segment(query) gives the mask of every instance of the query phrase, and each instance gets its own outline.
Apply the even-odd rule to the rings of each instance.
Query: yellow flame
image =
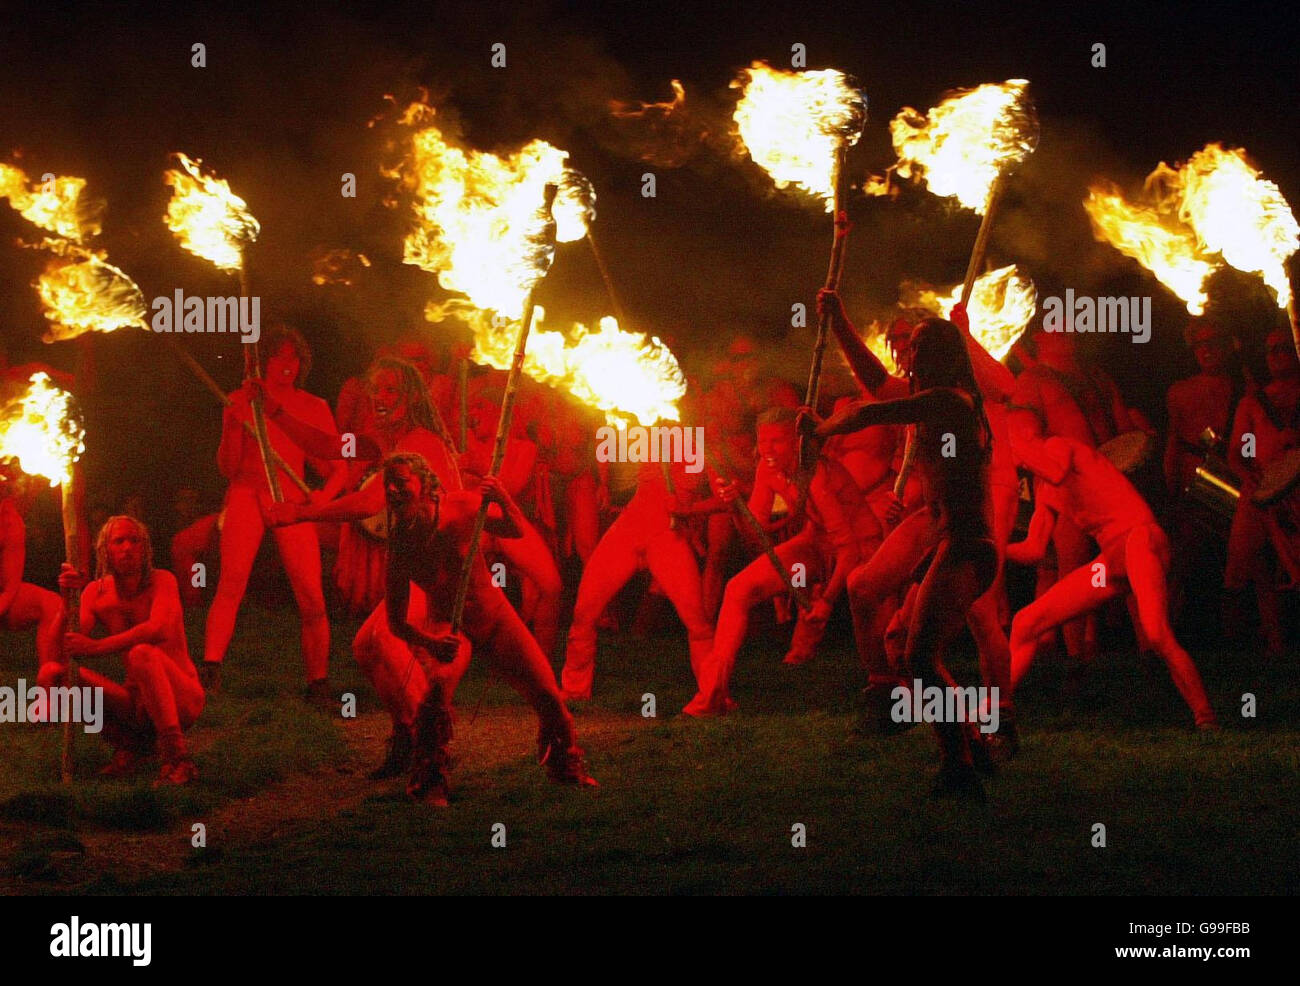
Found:
[[[1225,150],[1220,144],[1209,144],[1180,168],[1173,183],[1181,195],[1179,217],[1193,229],[1206,250],[1219,253],[1228,264],[1244,273],[1258,273],[1277,294],[1279,307],[1286,307],[1291,297],[1285,262],[1300,246],[1300,226],[1276,184],[1266,179],[1246,161],[1244,149]]]
[[[564,389],[581,402],[605,412],[607,422],[620,428],[634,422],[649,426],[663,420],[678,421],[677,403],[686,392],[686,381],[674,354],[657,337],[622,330],[613,316],[603,316],[594,330],[577,323],[564,332],[544,328],[545,312],[539,305],[535,310],[523,367],[524,372],[536,381]],[[504,371],[512,365],[517,326],[455,304],[429,305],[425,316],[435,323],[450,313],[458,316],[473,329],[475,344],[471,359]]]
[[[983,215],[991,188],[998,176],[1022,161],[1033,151],[1037,141],[1037,127],[1025,80],[1009,80],[1001,84],[987,84],[953,94],[924,115],[907,106],[891,121],[890,131],[899,162],[896,170],[901,177],[917,176],[936,196],[956,198],[962,206]]]
[[[894,361],[893,355],[888,343],[886,326],[882,326],[879,322],[873,321],[863,333],[864,342],[885,368],[886,372],[892,375],[899,375],[899,369]]]
[[[52,323],[46,341],[56,341],[72,338],[88,331],[108,332],[127,326],[146,328],[147,304],[139,287],[124,272],[94,255],[83,261],[74,263],[52,263],[40,277],[36,287],[45,308],[45,316]]]
[[[0,460],[14,460],[25,474],[45,477],[54,486],[70,481],[72,467],[84,451],[84,431],[71,410],[71,394],[53,385],[46,373],[36,372],[30,378],[28,386],[18,394],[0,401]]]
[[[1037,305],[1036,289],[1032,281],[1020,273],[1014,264],[984,274],[976,279],[967,308],[972,334],[995,359],[1002,360],[1034,317]],[[963,285],[959,284],[945,291],[914,284],[904,284],[901,289],[902,304],[922,308],[946,319],[960,299]]]
[[[102,230],[98,219],[91,215],[91,208],[80,199],[87,183],[84,178],[63,176],[53,178],[48,189],[45,183],[30,183],[22,170],[14,166],[0,163],[0,198],[8,198],[12,207],[36,226],[77,242],[97,235]]]
[[[762,62],[755,62],[730,84],[743,90],[734,112],[741,148],[767,172],[778,189],[795,186],[822,200],[828,212],[833,208],[835,151],[841,144],[851,146],[857,142],[866,117],[866,100],[845,74],[833,69],[797,72],[774,69]]]
[[[549,267],[554,252],[539,237],[539,210],[545,199],[546,184],[560,187],[552,209],[558,241],[567,242],[581,238],[594,215],[594,194],[581,176],[567,168],[568,153],[537,139],[508,157],[451,146],[437,126],[428,123],[413,134],[408,156],[393,173],[411,194],[414,223],[404,242],[404,261],[436,274],[441,287],[466,296],[474,307],[516,319],[521,316],[527,296]],[[433,112],[424,106],[419,113],[409,108],[401,123],[425,125]]]
[[[1106,242],[1128,257],[1135,259],[1184,302],[1191,315],[1203,314],[1207,296],[1202,283],[1218,266],[1217,262],[1199,247],[1194,233],[1174,217],[1167,208],[1128,202],[1114,185],[1104,184],[1090,188],[1084,207],[1090,218],[1095,236],[1099,241]]]
[[[244,249],[256,240],[260,232],[260,224],[249,212],[246,202],[232,191],[225,180],[201,173],[201,160],[192,160],[179,151],[174,155],[181,170],[168,169],[164,174],[164,182],[173,188],[164,218],[166,225],[178,238],[183,248],[227,272],[240,269]]]

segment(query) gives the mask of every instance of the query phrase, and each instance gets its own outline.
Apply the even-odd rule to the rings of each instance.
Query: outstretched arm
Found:
[[[865,343],[847,317],[837,292],[824,288],[818,295],[818,314],[826,316],[855,377],[863,388],[877,396],[877,391],[891,379],[885,367]]]
[[[954,400],[959,400],[954,391],[942,389],[931,389],[905,398],[876,402],[858,402],[822,422],[814,431],[818,437],[826,438],[834,435],[854,432],[870,426],[882,424],[906,424],[926,422],[951,412]]]
[[[1049,541],[1055,527],[1056,513],[1040,499],[1031,518],[1025,541],[1008,544],[1006,550],[1007,559],[1018,564],[1035,565],[1045,557]]]

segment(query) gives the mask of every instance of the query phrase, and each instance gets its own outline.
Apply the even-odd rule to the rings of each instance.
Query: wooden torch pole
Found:
[[[276,469],[271,457],[271,449],[261,398],[255,396],[251,403],[255,434],[273,502],[283,502],[283,497],[279,483]],[[245,343],[245,379],[262,379],[258,343]],[[239,275],[241,298],[251,297],[246,263],[241,252]]]

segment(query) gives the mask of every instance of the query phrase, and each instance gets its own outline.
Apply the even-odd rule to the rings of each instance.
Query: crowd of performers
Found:
[[[7,629],[36,629],[40,684],[62,682],[68,655],[81,662],[84,682],[105,688],[111,776],[133,774],[156,752],[162,783],[187,783],[197,775],[183,736],[221,685],[227,656],[262,538],[270,534],[297,604],[308,701],[339,710],[328,680],[331,625],[326,601],[364,619],[351,650],[392,719],[392,740],[374,778],[406,776],[409,795],[430,805],[447,803],[454,691],[471,658],[486,662],[525,698],[539,718],[539,755],[553,781],[592,786],[569,707],[599,691],[597,634],[618,622],[612,602],[637,572],[648,571],[653,596],[669,601],[683,627],[696,693],[682,712],[702,718],[736,710],[729,684],[757,607],[773,604],[792,637],[785,664],[809,662],[837,604],[847,605],[865,683],[857,729],[889,734],[906,727],[891,714],[899,687],[956,687],[945,660],[964,629],[975,643],[986,700],[996,695],[999,728],[985,736],[970,721],[935,722],[941,758],[935,793],[982,796],[981,774],[1017,751],[1016,686],[1059,629],[1073,676],[1096,656],[1096,610],[1123,598],[1142,649],[1161,658],[1199,729],[1218,728],[1196,666],[1171,629],[1171,599],[1208,580],[1216,529],[1227,549],[1222,591],[1229,628],[1242,626],[1243,599],[1253,590],[1267,654],[1283,652],[1278,586],[1299,580],[1296,495],[1262,506],[1252,495],[1270,465],[1300,443],[1300,362],[1287,332],[1267,336],[1267,378],[1243,372],[1230,332],[1199,319],[1184,332],[1200,371],[1170,388],[1162,481],[1142,478],[1140,449],[1155,448],[1155,430],[1101,369],[1080,362],[1073,333],[1034,330],[1018,377],[980,347],[958,306],[951,319],[900,316],[886,337],[900,374],[892,376],[850,323],[836,294],[824,291],[818,301],[859,388],[818,415],[791,383],[761,375],[753,344],[741,338],[690,387],[681,422],[704,427],[710,468],[690,473],[682,462],[602,463],[594,454],[600,417],[552,388],[524,386],[501,470],[488,474],[505,375],[486,371],[457,375],[467,353],[450,352],[445,371],[424,343],[393,345],[341,389],[335,409],[305,389],[312,353],[299,332],[280,324],[263,335],[264,378],[235,390],[224,416],[217,463],[228,484],[221,512],[199,517],[192,502],[180,507],[191,522],[171,540],[172,572],[154,567],[148,527],[125,512],[98,529],[95,581],[65,564],[59,585],[81,589],[80,633],[64,633],[61,596],[24,581],[25,526],[8,481],[0,486],[0,618]],[[204,602],[195,563],[219,566],[198,665],[187,650],[182,608]],[[490,503],[460,633],[451,633],[452,605],[480,503]],[[255,395],[262,400],[285,500],[273,504],[258,445],[245,427]],[[1012,614],[1004,578],[1007,562],[1037,569],[1035,600]],[[562,570],[582,570],[564,641]],[[126,680],[117,683],[96,670],[97,658],[124,655]],[[768,553],[736,509],[742,499],[775,548]],[[911,471],[900,480],[907,442],[914,443]],[[308,493],[288,473],[317,479]]]

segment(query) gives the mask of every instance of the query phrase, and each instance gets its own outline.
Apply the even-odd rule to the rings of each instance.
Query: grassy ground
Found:
[[[1022,695],[1024,752],[989,783],[986,807],[932,802],[925,796],[936,756],[931,734],[920,728],[893,740],[850,739],[851,696],[859,685],[843,635],[828,641],[818,662],[793,672],[779,667],[781,636],[764,634],[742,653],[735,691],[742,711],[725,721],[700,723],[675,716],[688,697],[684,635],[672,620],[661,638],[602,637],[596,700],[578,711],[579,727],[601,789],[582,793],[549,785],[531,758],[536,723],[510,690],[475,670],[460,688],[453,807],[440,813],[405,803],[399,782],[369,783],[363,773],[380,759],[388,724],[346,653],[352,626],[335,626],[334,681],[360,698],[360,717],[333,720],[303,705],[293,615],[253,608],[242,617],[222,692],[193,733],[202,780],[188,790],[153,792],[146,776],[137,784],[89,780],[109,754],[98,737],[78,737],[78,782],[68,790],[57,785],[58,730],[24,725],[0,726],[0,889],[12,893],[609,893],[825,892],[1234,894],[1298,891],[1294,837],[1300,825],[1297,667],[1263,669],[1247,657],[1225,653],[1197,655],[1226,731],[1198,736],[1165,673],[1120,650],[1103,658],[1082,698],[1065,708],[1059,698],[1060,670],[1050,661],[1035,669]],[[0,638],[0,686],[34,678],[29,637]],[[1244,691],[1257,695],[1258,719],[1239,716]],[[644,694],[655,695],[658,717],[641,716]],[[1095,822],[1106,826],[1106,848],[1091,846]],[[794,824],[806,826],[806,848],[791,845]],[[192,847],[194,823],[205,825],[206,846]],[[505,825],[505,848],[490,844],[496,824]],[[201,640],[201,621],[192,620],[191,643]]]

